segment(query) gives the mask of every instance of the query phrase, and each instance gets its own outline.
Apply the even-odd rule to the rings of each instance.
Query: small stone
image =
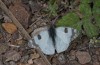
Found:
[[[99,62],[100,60],[100,56],[98,56]]]
[[[29,65],[33,64],[33,60],[31,59],[29,59],[28,62],[28,64],[31,64]]]
[[[71,50],[70,55],[68,58],[70,59],[68,60],[75,60],[76,56],[75,57],[76,51],[75,50]]]
[[[77,51],[76,54],[76,58],[77,56],[78,60],[81,64],[85,64],[91,61],[91,57],[89,53],[84,51]]]
[[[58,57],[58,61],[59,60],[61,64],[65,64],[66,60],[64,55],[62,54],[61,53]]]
[[[99,57],[96,55],[92,55],[92,61],[98,62],[97,61],[99,60],[97,58]]]
[[[71,50],[70,55],[71,55],[75,56],[76,52],[75,50]]]
[[[43,8],[41,6],[37,1],[33,0],[29,0],[29,5],[32,11],[32,13],[39,11]]]
[[[21,57],[20,53],[16,51],[12,50],[8,51],[5,55],[6,59],[7,57],[6,61],[18,61]]]
[[[0,40],[3,36],[1,32],[0,31]]]
[[[26,55],[22,57],[20,61],[20,62],[27,63],[29,56],[30,55]]]
[[[6,51],[9,47],[5,44],[7,43],[0,43],[0,54],[5,53],[3,52],[7,52]]]
[[[19,63],[16,65],[29,65],[31,64],[25,63]],[[32,63],[32,65],[33,65],[33,64]]]
[[[70,65],[81,65],[81,64],[74,60],[73,62],[72,60]]]
[[[46,65],[42,58],[38,59],[35,59],[34,62],[35,65]]]
[[[100,63],[98,62],[93,62],[93,65],[100,65]]]
[[[9,6],[10,11],[13,13],[13,14],[23,26],[26,30],[28,27],[28,20],[30,16],[30,15],[27,11],[23,6],[25,5],[21,3],[14,3],[14,5]],[[18,0],[18,1],[19,1],[20,0]]]
[[[70,56],[68,57],[70,61],[75,60],[75,56]]]
[[[3,15],[5,23],[6,22],[12,22],[12,21],[7,15]]]
[[[100,54],[99,51],[96,50],[96,54],[99,55]]]
[[[0,65],[4,65],[3,64],[0,60]]]
[[[18,65],[13,61],[8,62],[11,64],[9,65]]]

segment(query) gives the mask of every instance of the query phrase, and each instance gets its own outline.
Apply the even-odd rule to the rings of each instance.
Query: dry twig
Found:
[[[23,27],[15,17],[11,12],[1,0],[0,1],[0,7],[9,17],[17,27],[18,29],[24,36],[28,41],[31,40],[33,41],[33,43],[36,47],[36,49],[41,56],[44,60],[44,61],[46,64],[47,65],[52,65],[50,63],[45,56],[40,49],[34,42],[34,40],[32,40],[32,39],[25,29]]]

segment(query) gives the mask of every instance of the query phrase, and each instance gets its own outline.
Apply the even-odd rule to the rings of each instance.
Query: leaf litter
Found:
[[[63,21],[65,24],[66,25],[70,26],[73,25],[75,23],[80,22],[80,17],[83,21],[87,19],[82,19],[83,18],[87,15],[86,17],[90,19],[92,16],[91,17],[91,12],[87,3],[89,3],[89,0],[83,0],[85,1],[79,0],[75,0],[74,4],[73,1],[67,1],[67,0],[59,2],[59,7],[55,9],[51,8],[50,6],[54,6],[54,8],[58,6],[54,3],[55,4],[50,4],[48,5],[48,0],[46,3],[46,0],[34,0],[36,1],[30,0],[9,0],[9,2],[5,0],[3,2],[6,4],[9,9],[20,22],[24,27],[27,31],[28,30],[30,31],[27,32],[30,33],[37,28],[40,27],[47,25],[51,22],[48,22],[54,17],[59,14],[59,16],[61,16],[60,20],[57,21],[60,22],[56,25],[63,25]],[[27,44],[26,45],[25,39],[17,29],[15,25],[13,25],[10,19],[5,16],[7,14],[3,13],[0,13],[0,17],[1,16],[3,15],[4,19],[3,23],[1,23],[0,25],[2,24],[3,32],[0,32],[0,34],[4,34],[1,36],[0,37],[0,58],[3,58],[1,59],[0,60],[0,65],[45,65],[44,61],[43,60],[37,52],[38,51],[33,51],[33,49],[30,49]],[[96,36],[98,36],[98,34],[95,30],[97,29],[94,24],[93,24],[90,22],[88,22],[92,24],[88,25],[86,22],[84,27],[86,32],[88,35],[87,37],[86,34],[82,34],[80,38],[76,40],[73,41],[74,46],[72,46],[70,51],[66,51],[60,54],[56,54],[52,56],[47,56],[47,58],[50,58],[49,62],[53,65],[67,65],[65,64],[72,65],[84,65],[82,64],[91,65],[100,65],[100,47],[94,47],[90,45],[92,43],[87,40],[90,40],[89,37]],[[98,24],[100,19],[98,18],[99,14],[98,15],[94,15],[98,13],[98,8],[100,7],[97,1],[96,3],[95,1],[94,6],[95,6],[93,12],[95,20],[97,22],[96,25],[98,27],[100,27]],[[86,10],[88,11],[87,13],[84,9],[84,6],[86,6]],[[70,22],[69,24],[66,24],[65,20],[69,20],[66,22]],[[79,9],[76,7],[80,4],[82,4],[78,7],[81,9]],[[89,26],[91,27],[92,25],[91,31],[88,30],[90,29]],[[49,17],[50,13],[52,16],[53,17]],[[51,9],[44,9],[48,7]],[[73,24],[73,22],[71,23],[70,21],[75,21]],[[88,26],[89,29],[87,29],[85,28]],[[14,47],[10,45],[14,45],[16,47]],[[67,6],[65,5],[67,2]],[[1,9],[0,11],[3,12]],[[81,27],[80,25],[78,28]],[[72,9],[69,8],[72,7]],[[98,43],[100,43],[99,40]],[[36,4],[31,4],[34,3]],[[74,10],[77,9],[79,10]],[[63,15],[66,14],[65,16]],[[72,20],[75,19],[77,20]],[[31,30],[28,29],[33,29]],[[18,45],[19,47],[16,46]],[[60,6],[60,10],[59,8]],[[53,15],[52,13],[53,11]],[[85,14],[83,14],[84,12]],[[1,31],[1,27],[0,29]],[[92,34],[91,32],[92,30]],[[96,41],[95,43],[97,43]],[[84,5],[85,4],[87,5]],[[48,11],[49,10],[51,11]],[[76,11],[78,12],[75,12]],[[4,35],[5,34],[7,35]]]

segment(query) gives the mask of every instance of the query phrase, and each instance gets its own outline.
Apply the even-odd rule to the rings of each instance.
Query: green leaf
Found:
[[[100,7],[100,0],[94,0],[94,7]]]
[[[91,9],[89,5],[90,4],[80,4],[79,7],[80,12],[83,14],[83,18],[86,17],[91,17],[92,11],[91,13]]]
[[[96,24],[100,29],[100,15],[96,15],[95,18]]]
[[[91,0],[81,0],[82,5],[83,4],[87,4],[90,3]]]
[[[59,26],[67,26],[71,27],[78,22],[79,22],[79,18],[78,15],[74,14],[76,13],[71,12],[69,13],[64,16],[59,20],[58,21],[56,25]]]
[[[93,14],[96,15],[100,15],[100,8],[98,7],[94,7],[93,10]]]
[[[83,30],[82,29],[81,27],[83,23],[81,21],[72,26],[74,28],[78,30],[79,31]]]
[[[96,7],[94,7],[93,12],[94,18],[97,26],[100,27],[100,8]]]
[[[49,5],[48,8],[50,15],[56,16],[57,14],[58,4],[57,6],[56,0],[50,0],[48,4]]]
[[[92,38],[93,37],[97,36],[99,32],[98,33],[98,28],[91,23],[89,19],[84,19],[83,22],[84,22],[83,26],[86,33],[88,37]]]
[[[53,5],[56,1],[57,0],[49,0],[49,4]]]

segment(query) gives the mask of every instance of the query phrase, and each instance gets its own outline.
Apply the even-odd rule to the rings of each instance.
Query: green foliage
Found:
[[[94,3],[93,11],[92,12],[89,4],[92,0],[81,0],[81,2],[79,6],[79,10],[83,16],[82,20],[80,22],[79,17],[76,13],[75,15],[75,12],[70,12],[65,15],[60,19],[59,19],[57,24],[55,25],[60,26],[66,26],[76,28],[78,30],[82,30],[81,26],[83,25],[84,29],[85,32],[88,37],[93,38],[91,37],[95,37],[99,34],[100,24],[100,0],[97,0],[93,1]],[[94,17],[94,19],[96,23],[97,24],[93,24],[91,20],[92,18],[93,17]],[[93,12],[93,15],[92,14]]]
[[[56,16],[57,14],[57,12],[58,6],[56,2],[58,0],[49,0],[48,4],[48,8],[50,16],[53,16],[51,15]]]
[[[72,28],[74,28],[78,30],[79,31],[83,30],[81,28],[83,23],[80,21],[79,22],[73,25]]]
[[[94,0],[94,6],[96,7],[100,7],[100,0]]]
[[[84,18],[83,23],[84,21],[83,26],[88,37],[90,37],[90,38],[98,35],[99,31],[98,33],[98,28],[94,25],[93,25],[89,19],[85,19]]]
[[[83,4],[87,4],[90,3],[91,0],[81,0],[82,5]]]
[[[99,16],[95,16],[96,25],[100,28],[100,14]]]
[[[93,10],[93,14],[96,15],[100,15],[100,8],[96,7],[94,7]]]
[[[80,4],[79,7],[80,12],[81,12],[84,17],[82,18],[86,17],[84,18],[88,17],[91,17],[92,11],[91,13],[91,9],[89,5],[90,4]]]
[[[79,22],[79,17],[73,12],[71,12],[69,13],[64,16],[59,20],[58,19],[58,23],[55,25],[60,26],[69,26],[70,27],[78,22]]]
[[[100,28],[100,8],[96,7],[94,7],[93,12],[95,21],[97,26]]]

